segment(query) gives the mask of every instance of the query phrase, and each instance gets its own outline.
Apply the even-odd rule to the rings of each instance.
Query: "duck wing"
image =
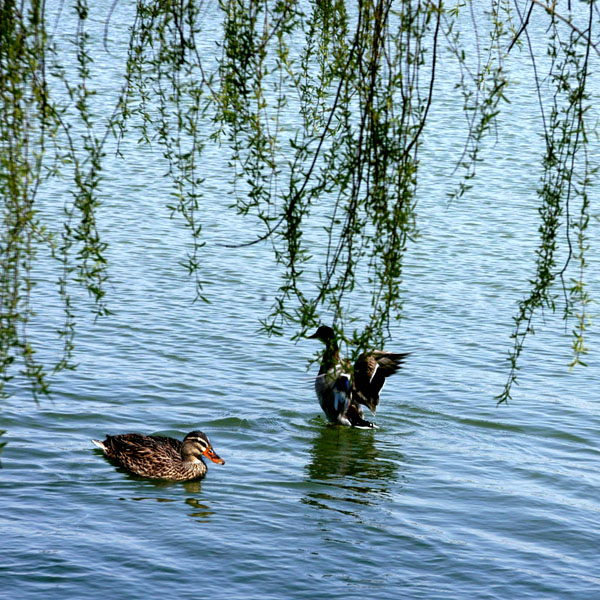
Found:
[[[174,460],[180,461],[182,457],[182,450],[183,444],[180,440],[168,437],[156,436],[148,436],[157,442],[161,447],[162,452],[167,455]]]
[[[368,407],[370,411],[374,414],[379,403],[379,398],[381,390],[385,383],[386,378],[392,375],[398,371],[409,354],[410,353],[397,353],[380,350],[375,350],[361,354],[355,362],[354,369],[353,399],[359,403]]]
[[[104,442],[105,451],[108,457],[123,461],[124,456],[134,460],[157,459],[181,459],[181,449],[182,443],[178,440],[170,438],[157,436],[148,436],[135,433],[112,436],[108,436]]]

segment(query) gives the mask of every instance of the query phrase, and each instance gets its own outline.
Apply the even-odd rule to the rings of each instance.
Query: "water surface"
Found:
[[[407,253],[404,320],[393,327],[389,348],[413,352],[403,371],[388,381],[377,416],[378,431],[362,431],[327,427],[311,387],[316,365],[306,369],[315,342],[268,338],[256,330],[268,311],[279,281],[268,244],[227,250],[217,242],[246,239],[249,226],[223,208],[228,202],[220,184],[227,167],[218,155],[208,154],[206,191],[202,214],[207,245],[203,250],[201,275],[210,304],[192,303],[195,286],[179,263],[189,250],[189,235],[165,207],[170,192],[159,150],[129,148],[126,161],[106,156],[101,228],[109,243],[111,317],[95,322],[82,310],[76,351],[77,371],[58,376],[52,398],[36,405],[24,388],[5,404],[0,415],[5,442],[0,473],[0,597],[25,599],[169,596],[183,598],[380,598],[592,598],[600,596],[597,550],[600,545],[598,445],[600,426],[597,399],[598,331],[589,332],[589,367],[568,373],[570,339],[559,318],[548,314],[536,323],[536,337],[529,338],[513,403],[497,408],[494,401],[506,378],[511,321],[535,261],[537,164],[541,151],[539,136],[526,128],[535,97],[512,104],[500,125],[502,142],[489,141],[475,187],[459,202],[448,205],[446,195],[460,144],[452,80],[439,82],[448,87],[432,120],[422,158],[418,208],[420,237]],[[210,465],[206,480],[182,484],[159,483],[133,477],[105,461],[89,440],[108,434],[131,431],[179,436],[199,427],[207,433],[226,465]],[[39,324],[49,340],[40,352],[55,353],[53,331],[61,322],[51,279],[40,272],[39,295],[49,297]],[[591,249],[587,276],[592,297],[600,297],[597,250]],[[51,214],[55,189],[47,188],[40,198]],[[99,80],[110,90],[110,67]],[[598,224],[593,222],[589,239],[598,238]],[[95,34],[102,39],[102,14]]]

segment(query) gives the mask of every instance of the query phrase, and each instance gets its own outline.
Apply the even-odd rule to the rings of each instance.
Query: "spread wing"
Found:
[[[376,350],[361,354],[356,361],[354,367],[354,393],[353,398],[358,402],[368,407],[374,414],[379,403],[379,395],[385,383],[386,378],[394,374],[400,369],[409,353],[396,353],[380,350]]]

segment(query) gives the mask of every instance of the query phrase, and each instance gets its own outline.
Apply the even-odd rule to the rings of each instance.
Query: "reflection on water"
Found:
[[[214,514],[209,505],[201,502],[197,498],[187,497],[184,502],[194,510],[187,515],[199,522],[208,522]],[[174,503],[180,500],[177,498],[153,497],[149,496],[141,496],[137,497],[126,498],[122,497],[118,499],[126,501],[128,500],[136,502],[151,501],[159,503]]]
[[[161,503],[175,502],[176,500],[172,498],[149,497],[133,497],[129,498],[120,498],[121,500],[142,501],[153,501]]]
[[[117,470],[124,472],[130,479],[144,482],[149,486],[158,490],[167,490],[172,489],[176,492],[183,488],[188,495],[195,496],[201,494],[202,488],[202,479],[182,482],[163,480],[155,480],[146,478],[130,473],[117,466]],[[187,497],[184,501],[186,505],[192,507],[193,511],[187,514],[198,522],[208,522],[214,513],[210,506],[200,501],[195,497]],[[120,500],[128,500],[137,502],[144,501],[151,501],[159,503],[174,503],[180,501],[180,497],[142,496],[137,496],[128,498],[121,497]]]
[[[129,479],[136,481],[143,481],[157,488],[169,488],[175,486],[183,486],[187,493],[199,493],[201,490],[201,479],[181,482],[161,479],[153,479],[145,477],[132,473],[120,465],[104,455],[101,450],[94,449],[94,453],[103,457],[105,461],[114,466],[116,471],[124,474]]]
[[[370,505],[383,497],[390,497],[392,484],[397,481],[398,456],[391,457],[378,446],[375,431],[361,430],[338,426],[328,426],[321,429],[314,439],[311,451],[311,461],[305,468],[312,488],[302,501],[307,504],[320,508],[335,510],[344,514],[356,514],[345,504],[340,506],[340,502],[353,504]]]
[[[191,506],[194,510],[188,514],[198,522],[208,522],[213,515],[214,515],[214,511],[210,509],[208,505],[200,502],[194,498],[187,498],[185,502],[187,505]]]
[[[363,430],[339,426],[328,426],[321,429],[318,435],[314,438],[311,452],[312,460],[307,466],[308,474],[311,480],[325,480],[333,478],[354,477],[368,481],[388,481],[395,478],[396,464],[382,455],[381,449],[375,444],[376,436],[376,430]]]

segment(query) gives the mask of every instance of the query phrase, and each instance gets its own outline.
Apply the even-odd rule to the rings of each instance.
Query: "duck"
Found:
[[[224,460],[216,454],[206,434],[200,431],[192,431],[186,435],[183,441],[169,437],[148,435],[133,433],[114,435],[108,435],[104,441],[92,439],[92,442],[104,452],[105,456],[133,474],[148,478],[175,481],[187,481],[204,477],[207,472],[207,466],[202,459],[203,455],[216,464],[225,464]]]
[[[306,336],[310,339],[317,339],[326,344],[318,374],[315,379],[315,390],[321,407],[328,421],[334,424],[366,429],[377,428],[374,423],[364,419],[364,412],[362,406],[366,406],[375,415],[380,398],[380,394],[387,378],[398,371],[410,353],[399,353],[382,350],[372,350],[362,353],[352,366],[350,359],[340,359],[340,353],[334,330],[326,325],[321,325],[314,334]]]

